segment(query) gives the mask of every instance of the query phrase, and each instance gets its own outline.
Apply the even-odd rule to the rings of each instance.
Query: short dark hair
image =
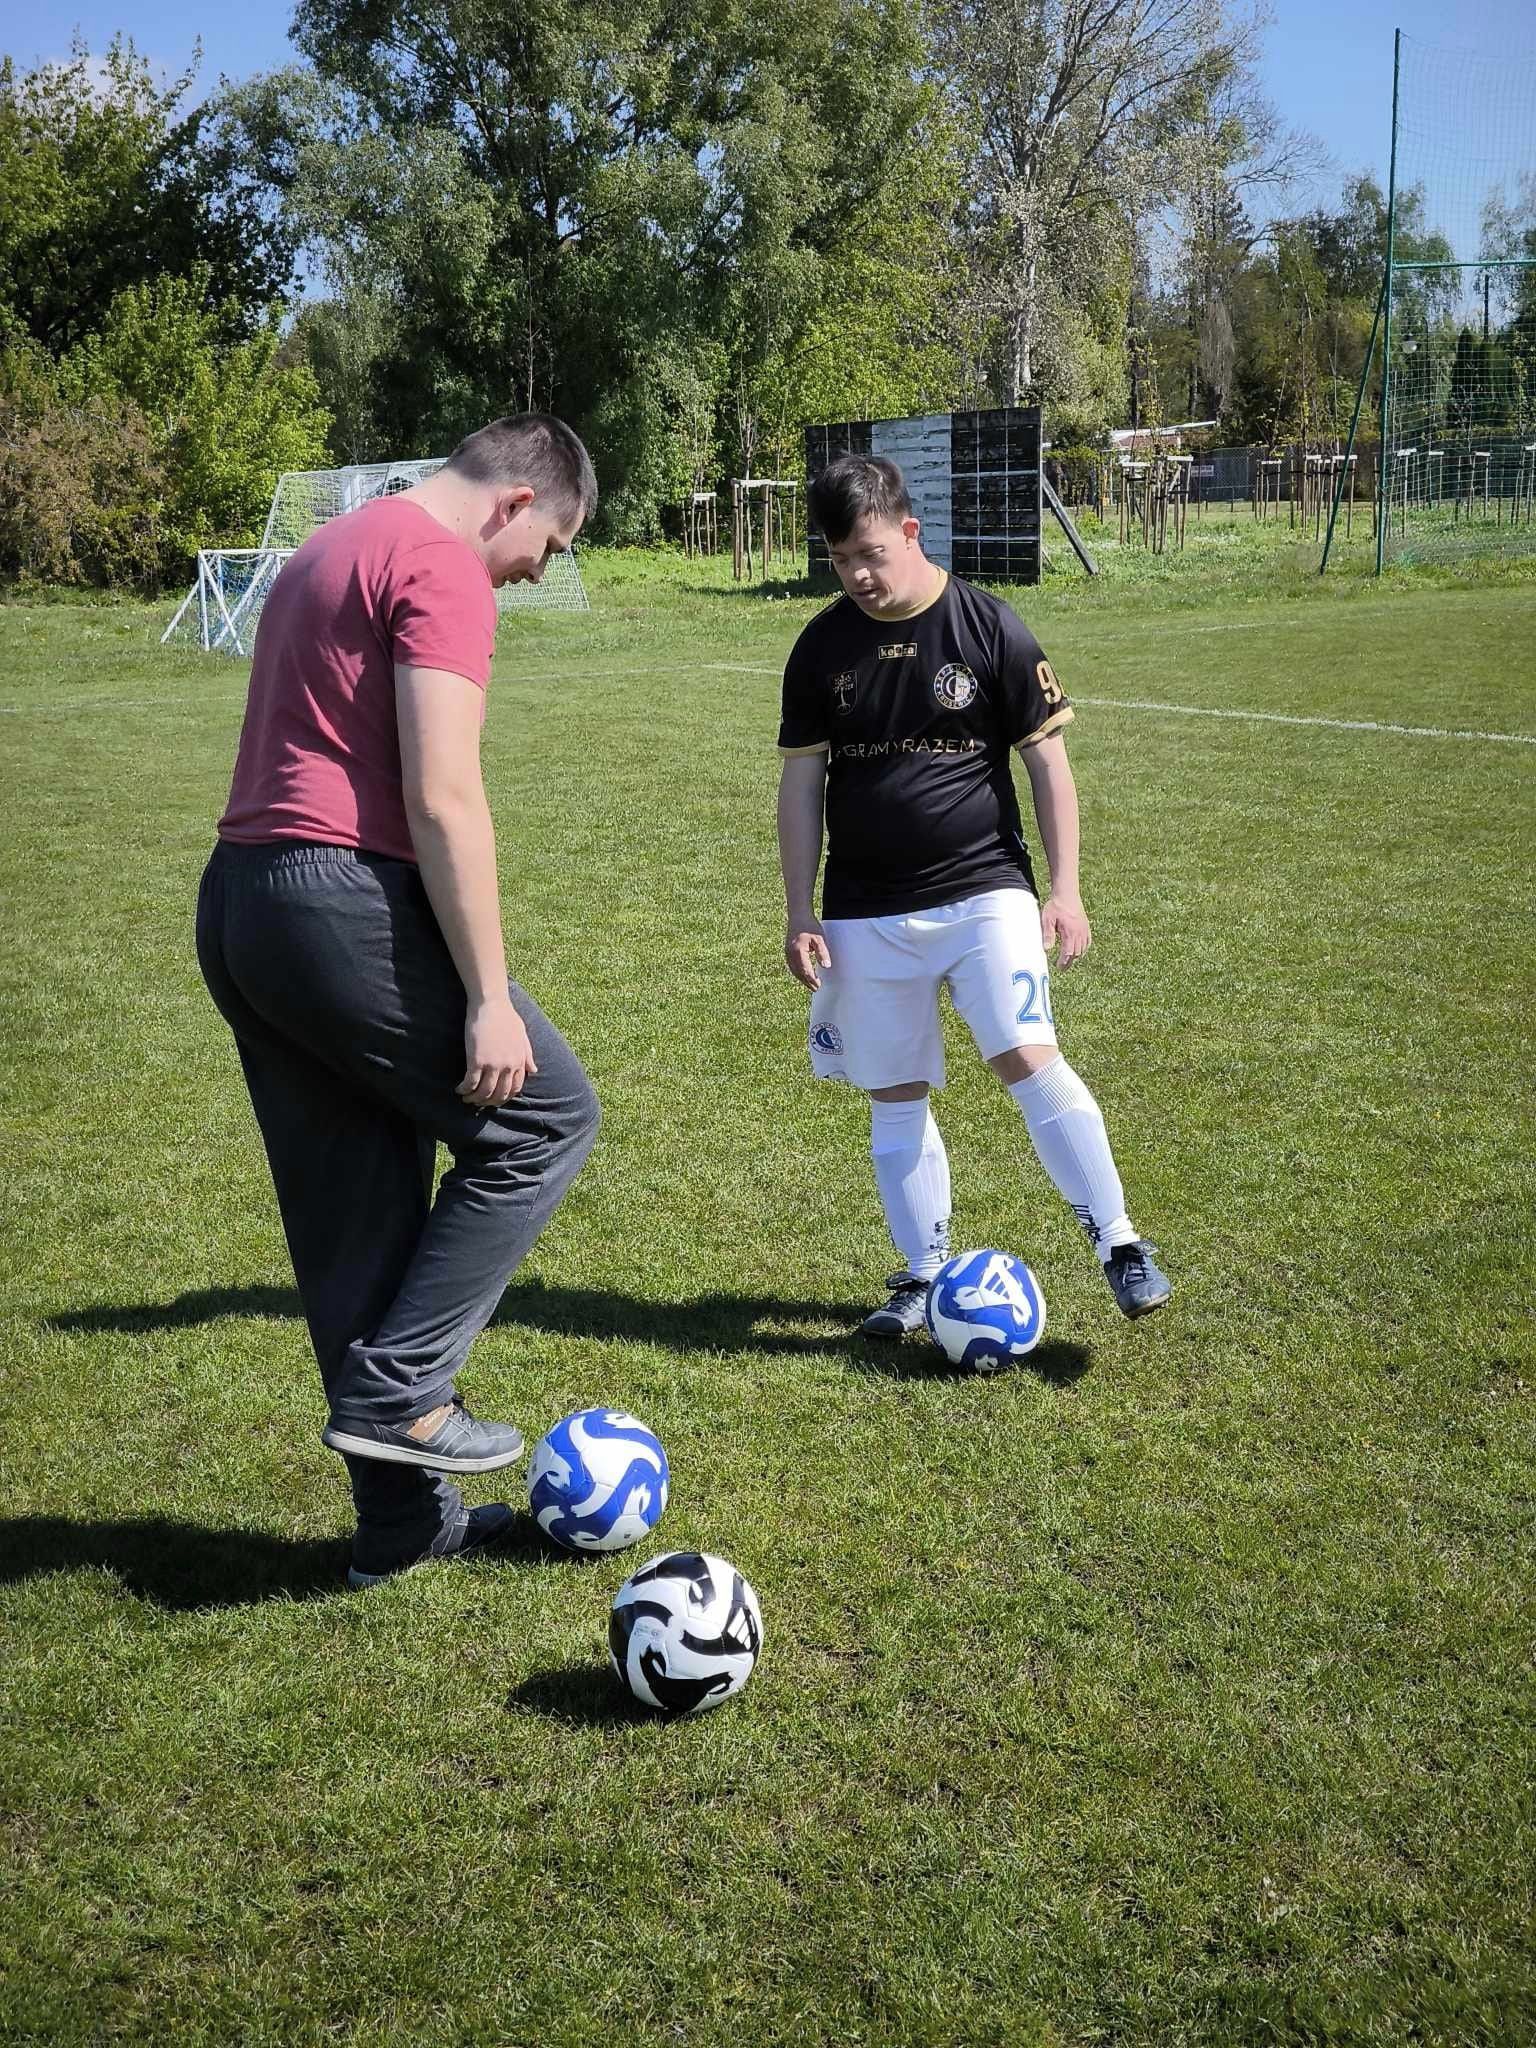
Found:
[[[807,495],[811,517],[829,544],[841,545],[861,519],[868,517],[897,525],[913,513],[912,503],[900,468],[887,458],[849,454],[836,458],[810,481]]]
[[[563,510],[587,520],[596,508],[599,491],[590,457],[580,438],[563,421],[546,413],[527,413],[499,418],[465,438],[448,458],[448,468],[470,481],[489,485],[528,484],[554,501]]]

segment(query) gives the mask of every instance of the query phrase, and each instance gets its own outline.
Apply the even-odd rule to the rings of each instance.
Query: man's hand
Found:
[[[528,1076],[538,1072],[525,1026],[508,997],[504,995],[469,1005],[466,1015],[465,1032],[466,1073],[455,1091],[472,1106],[483,1108],[498,1107],[520,1092]]]
[[[1092,942],[1091,927],[1080,899],[1052,894],[1043,905],[1041,913],[1042,937],[1047,953],[1054,943],[1059,941],[1057,968],[1064,972],[1088,951]]]
[[[831,966],[830,952],[821,924],[814,917],[793,922],[785,941],[784,956],[789,970],[796,979],[813,992],[821,987],[820,968]]]

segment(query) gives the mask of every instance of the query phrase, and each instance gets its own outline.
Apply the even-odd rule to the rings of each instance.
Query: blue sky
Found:
[[[1389,138],[1393,27],[1428,43],[1496,51],[1536,49],[1536,17],[1530,0],[1434,0],[1273,0],[1274,17],[1264,33],[1263,84],[1289,125],[1309,130],[1322,140],[1334,165],[1309,196],[1331,199],[1344,172],[1364,168],[1385,177]],[[293,55],[286,38],[287,8],[240,8],[211,14],[200,0],[38,0],[25,11],[26,28],[7,31],[2,47],[25,66],[66,52],[76,29],[95,50],[123,30],[157,63],[172,68],[184,64],[198,35],[204,43],[202,79],[210,85],[222,74],[238,79],[280,65]]]

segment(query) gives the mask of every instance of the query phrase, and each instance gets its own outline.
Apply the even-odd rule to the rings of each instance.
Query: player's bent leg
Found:
[[[434,1148],[409,1121],[347,1084],[330,1065],[268,1020],[262,941],[275,920],[306,912],[311,869],[267,848],[217,852],[200,890],[197,935],[199,961],[210,992],[233,1032],[269,1163],[296,1279],[329,1407],[336,1402],[344,1360],[352,1342],[375,1326],[397,1289],[428,1213]],[[466,1514],[458,1490],[436,1472],[344,1454],[357,1518],[353,1562],[378,1575],[450,1541]]]
[[[440,1403],[452,1408],[429,1433],[425,1456],[389,1437],[387,1454],[447,1471],[490,1470],[521,1455],[521,1438],[508,1426],[475,1423],[453,1389],[473,1341],[489,1320],[509,1280],[535,1242],[591,1151],[600,1121],[597,1099],[573,1051],[524,990],[512,984],[512,999],[527,1028],[537,1067],[518,1094],[495,1110],[474,1110],[452,1093],[431,1092],[421,1103],[419,1118],[448,1146],[453,1156],[396,1296],[366,1343],[352,1347],[358,1381],[403,1402],[392,1418],[385,1403],[373,1412],[387,1422],[428,1425]]]
[[[987,1063],[1008,1088],[1018,1082],[1027,1080],[1061,1057],[1058,1046],[1053,1041],[1049,1044],[1019,1046],[991,1058]]]
[[[974,899],[954,929],[958,948],[946,974],[956,1003],[981,1053],[1017,1102],[1041,1164],[1088,1234],[1121,1310],[1132,1318],[1148,1314],[1168,1300],[1171,1290],[1126,1212],[1124,1194],[1100,1110],[1090,1092],[1059,1052],[1050,1000],[1050,978],[1037,901],[1023,890],[989,892]]]
[[[501,1110],[475,1110],[455,1093],[463,1068],[464,992],[417,873],[403,863],[310,848],[286,858],[259,860],[260,886],[241,890],[240,915],[225,928],[225,960],[265,1024],[367,1102],[381,1127],[393,1119],[411,1131],[430,1159],[434,1138],[445,1142],[455,1156],[428,1214],[416,1210],[414,1243],[392,1259],[391,1283],[328,1377],[332,1421],[326,1440],[350,1458],[401,1472],[449,1473],[495,1469],[521,1455],[521,1435],[509,1424],[478,1424],[457,1399],[453,1382],[474,1337],[488,1320],[505,1284],[590,1150],[598,1119],[595,1096],[570,1048],[520,989],[509,990],[528,1030],[538,1071]]]
[[[1078,1075],[1054,1048],[1029,1047],[994,1056],[989,1062],[1019,1106],[1039,1160],[1091,1239],[1119,1308],[1133,1320],[1154,1312],[1170,1299],[1171,1285],[1154,1261],[1155,1247],[1140,1238],[1127,1213],[1123,1189],[1099,1106]]]
[[[922,1328],[929,1283],[947,1257],[951,1199],[949,1167],[942,1139],[932,1116],[927,1083],[910,1083],[871,1092],[871,1158],[891,1238],[906,1264],[888,1278],[889,1299],[860,1324],[862,1335],[877,1340],[896,1341]]]

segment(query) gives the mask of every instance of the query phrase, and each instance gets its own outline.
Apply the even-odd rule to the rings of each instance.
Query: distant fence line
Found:
[[[1338,452],[1331,443],[1228,447],[1189,453],[1189,497],[1191,504],[1226,505],[1257,501],[1263,491],[1270,501],[1285,504],[1306,494],[1306,458]],[[1046,475],[1065,504],[1104,513],[1117,503],[1117,482],[1127,463],[1156,459],[1152,449],[1144,456],[1118,451],[1092,456],[1046,454]],[[1357,439],[1354,463],[1349,473],[1349,493],[1357,503],[1373,499],[1379,462],[1379,444]]]

